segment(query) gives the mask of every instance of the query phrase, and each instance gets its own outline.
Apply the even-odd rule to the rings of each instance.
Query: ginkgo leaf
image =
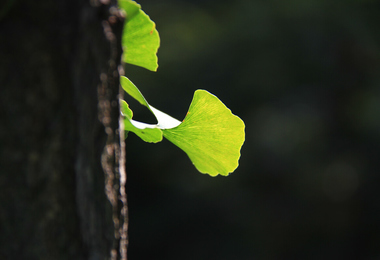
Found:
[[[138,135],[141,139],[145,141],[154,143],[162,141],[163,136],[162,129],[167,128],[171,128],[179,125],[181,122],[176,119],[153,107],[149,105],[149,104],[136,86],[126,77],[122,76],[120,79],[120,83],[122,87],[126,92],[140,103],[145,106],[153,113],[157,120],[158,124],[148,124],[141,122],[133,120],[133,112],[129,107],[126,101],[122,100],[120,102],[121,112],[125,117],[124,122],[125,126],[124,127],[126,131],[130,131]]]
[[[131,96],[141,104],[145,106],[149,109],[149,104],[141,93],[139,89],[126,77],[125,76],[121,76],[120,79],[120,83],[123,89]]]
[[[162,141],[163,137],[163,135],[162,130],[154,126],[143,123],[133,120],[125,119],[124,122],[124,126],[126,131],[130,131],[134,133],[142,139],[143,141],[152,143],[156,143]]]
[[[204,90],[197,90],[194,95],[191,105],[185,119],[181,122],[158,110],[150,105],[135,85],[127,77],[121,77],[120,81],[123,88],[126,92],[150,110],[156,117],[158,124],[147,124],[135,121],[128,114],[132,113],[125,101],[121,102],[122,106],[122,111],[126,116],[125,122],[126,124],[125,129],[134,132],[145,141],[150,142],[157,142],[162,140],[159,137],[159,131],[167,139],[187,153],[190,159],[198,170],[202,173],[206,173],[212,176],[220,174],[226,176],[238,167],[238,161],[240,157],[240,150],[245,140],[244,123],[240,118],[235,115],[215,96]]]
[[[122,114],[127,117],[131,119],[133,118],[133,112],[129,107],[128,103],[126,101],[122,100],[120,100],[120,109]]]
[[[119,7],[126,12],[126,18],[123,31],[122,40],[122,45],[124,50],[123,57],[124,62],[143,67],[152,71],[156,71],[158,67],[158,62],[157,53],[160,43],[159,35],[155,24],[146,13],[141,10],[141,6],[134,1],[128,0],[118,0]]]
[[[125,118],[124,119],[124,128],[126,131],[130,131],[134,133],[146,142],[156,143],[162,141],[163,137],[163,134],[161,130],[155,125],[146,124],[132,119],[133,115],[132,111],[124,100],[120,100],[120,105],[121,111]]]
[[[121,75],[120,79],[120,83],[123,89],[131,96],[141,104],[145,106],[153,113],[157,120],[158,124],[154,125],[145,124],[147,125],[147,127],[155,126],[161,129],[172,128],[177,126],[182,122],[178,120],[155,108],[148,103],[145,98],[141,93],[139,89],[126,77]]]
[[[194,94],[194,96],[188,112],[183,122],[178,127],[163,130],[164,137],[187,153],[196,168],[202,173],[206,173],[212,176],[220,174],[226,176],[238,167],[238,161],[240,157],[240,150],[245,140],[244,123],[240,118],[232,114],[230,110],[215,96],[204,90],[197,90]]]

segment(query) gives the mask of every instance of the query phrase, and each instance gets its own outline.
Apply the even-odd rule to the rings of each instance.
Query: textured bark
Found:
[[[113,142],[117,154],[118,136],[116,131],[118,127],[118,78],[117,69],[121,48],[114,49],[105,33],[106,22],[109,17],[109,1],[102,3],[75,0],[41,1],[17,1],[0,21],[0,130],[1,152],[0,181],[0,259],[105,259],[110,257],[112,248],[117,248],[119,230],[114,231],[115,214],[120,212],[121,205],[116,191],[117,208],[113,209],[105,193],[105,176],[102,168],[101,159],[105,145]],[[109,121],[112,137],[105,131],[103,109],[98,99],[98,89],[105,91],[100,97],[110,108]],[[115,19],[110,24],[114,37],[119,37],[122,29],[120,20]],[[118,168],[118,157],[111,163],[113,172]],[[118,175],[117,171],[112,189],[117,188]],[[105,79],[101,80],[101,75],[107,75]]]

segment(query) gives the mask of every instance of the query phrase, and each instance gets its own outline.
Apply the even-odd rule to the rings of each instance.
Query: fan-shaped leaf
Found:
[[[207,173],[212,176],[220,174],[226,176],[238,167],[238,161],[240,157],[240,150],[245,140],[244,123],[240,118],[232,114],[230,110],[215,96],[204,90],[197,90],[194,95],[193,99],[188,112],[183,122],[178,127],[163,130],[164,137],[187,153],[189,157],[197,169],[202,173]]]
[[[232,114],[230,110],[215,96],[204,90],[197,90],[194,95],[191,105],[185,119],[181,122],[149,105],[149,104],[138,89],[130,80],[122,76],[120,81],[123,88],[126,92],[150,110],[157,117],[158,124],[146,124],[132,120],[132,112],[125,101],[121,102],[122,111],[125,116],[125,129],[133,132],[145,141],[150,142],[158,142],[162,140],[162,135],[180,148],[185,151],[197,169],[202,173],[206,173],[212,176],[220,174],[226,176],[238,167],[238,161],[240,157],[240,150],[245,140],[244,123],[240,118]]]
[[[130,0],[118,0],[119,7],[126,12],[126,20],[124,26],[122,40],[122,45],[124,50],[123,57],[124,62],[143,67],[149,70],[156,71],[158,67],[157,57],[157,53],[160,43],[159,35],[154,22],[141,10],[141,6],[135,2]]]

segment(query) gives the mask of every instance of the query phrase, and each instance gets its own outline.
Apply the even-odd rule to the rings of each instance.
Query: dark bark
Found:
[[[119,230],[114,231],[115,217],[120,218],[121,203],[118,199],[118,126],[118,75],[117,70],[121,49],[117,43],[121,33],[121,20],[117,18],[108,23],[110,3],[102,4],[85,0],[79,1],[41,1],[17,1],[0,20],[0,129],[1,151],[0,182],[0,259],[105,259],[110,257],[112,249],[118,248]],[[106,155],[107,163],[114,175],[111,187],[116,204],[112,205],[105,192],[105,175],[102,168],[101,157],[106,144],[114,148]],[[106,121],[104,104],[108,105],[109,113]],[[107,25],[113,36],[106,37]]]

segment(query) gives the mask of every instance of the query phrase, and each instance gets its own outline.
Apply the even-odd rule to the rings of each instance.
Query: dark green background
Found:
[[[380,124],[380,5],[378,1],[354,1],[280,0],[260,1],[256,0],[222,1],[144,1],[139,2],[144,10],[156,22],[161,38],[158,73],[131,66],[126,66],[126,74],[141,90],[152,105],[182,120],[186,113],[194,91],[198,89],[206,89],[217,96],[246,123],[246,141],[243,147],[239,168],[228,177],[211,177],[198,173],[184,152],[167,141],[155,145],[142,142],[132,134],[127,140],[128,193],[130,216],[130,259],[216,259],[220,260],[283,259],[380,259],[380,178],[379,174]],[[139,119],[151,121],[139,107],[133,107]]]

